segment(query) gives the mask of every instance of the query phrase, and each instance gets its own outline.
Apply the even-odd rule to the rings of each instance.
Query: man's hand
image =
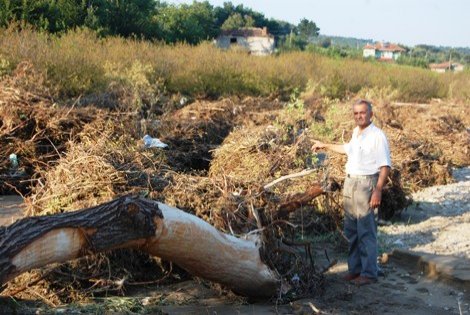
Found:
[[[381,166],[380,169],[379,177],[377,183],[377,184],[372,193],[371,199],[370,202],[370,208],[373,209],[378,208],[380,205],[382,197],[382,188],[383,188],[390,173],[390,166]]]
[[[382,190],[377,188],[375,188],[372,193],[371,199],[370,202],[370,208],[373,209],[378,208],[380,205],[382,197]]]
[[[337,153],[344,154],[346,153],[343,145],[339,144],[326,144],[320,141],[314,140],[313,139],[314,144],[313,142],[312,148],[311,146],[312,151],[316,152],[317,151],[323,149],[335,152]]]
[[[314,141],[314,142],[311,148],[313,151],[317,151],[321,149],[325,149],[326,147],[327,146],[323,143],[319,141],[315,140]]]

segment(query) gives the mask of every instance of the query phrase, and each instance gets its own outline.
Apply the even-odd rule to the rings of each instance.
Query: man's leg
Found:
[[[358,220],[358,245],[360,249],[361,257],[360,259],[362,267],[361,271],[361,275],[366,277],[376,279],[378,275],[377,254],[378,254],[377,245],[377,227],[375,221],[375,215],[371,210],[370,213],[363,217]]]
[[[353,218],[349,214],[345,214],[344,223],[344,233],[348,241],[348,270],[349,274],[353,275],[357,275],[361,273],[361,258],[360,253],[358,236],[357,229],[357,219]]]
[[[356,275],[360,274],[361,270],[361,259],[359,249],[359,243],[357,231],[357,218],[355,213],[354,190],[355,184],[354,179],[346,178],[343,189],[343,197],[345,213],[344,216],[344,234],[348,241],[348,270],[350,275]]]
[[[375,214],[373,210],[369,208],[369,203],[372,192],[376,184],[376,178],[359,182],[356,188],[356,195],[355,193],[358,217],[357,222],[358,244],[362,269],[361,270],[361,276],[376,279],[378,271],[377,258],[378,251],[377,248],[377,227]]]

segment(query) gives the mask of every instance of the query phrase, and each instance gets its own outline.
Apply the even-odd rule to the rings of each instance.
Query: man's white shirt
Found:
[[[352,175],[370,175],[378,173],[381,166],[387,166],[391,167],[390,151],[387,139],[384,133],[372,123],[368,127],[363,130],[361,134],[359,134],[359,127],[355,128],[350,142],[344,144],[345,151],[348,157],[346,165],[346,173]]]

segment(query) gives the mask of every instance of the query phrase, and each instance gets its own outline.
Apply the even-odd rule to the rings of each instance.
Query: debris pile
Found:
[[[308,106],[297,98],[283,104],[280,100],[248,98],[243,100],[235,98],[212,101],[199,100],[178,108],[163,105],[168,111],[152,115],[152,119],[142,119],[140,114],[120,111],[119,107],[98,109],[90,104],[80,107],[57,105],[41,84],[41,79],[28,64],[21,64],[14,74],[0,80],[0,142],[4,148],[0,154],[0,169],[3,174],[11,166],[10,155],[15,153],[28,178],[27,215],[43,215],[93,206],[125,194],[140,194],[193,213],[226,233],[240,235],[256,231],[263,233],[265,258],[289,283],[298,296],[321,288],[323,266],[316,265],[309,243],[297,242],[298,236],[314,236],[341,228],[342,205],[341,194],[337,192],[320,196],[314,200],[302,198],[313,187],[322,187],[329,191],[333,180],[340,184],[344,175],[345,157],[333,154],[323,155],[310,151],[314,139],[339,143],[348,141],[353,127],[349,103],[317,100]],[[410,202],[409,194],[421,188],[450,181],[450,167],[469,164],[468,110],[449,107],[446,115],[442,115],[442,104],[398,106],[383,103],[376,105],[374,122],[387,133],[390,144],[394,169],[387,184],[380,212],[381,218],[388,219],[397,214]],[[167,264],[136,254],[113,254],[90,257],[22,276],[9,283],[7,292],[18,292],[19,296],[37,298],[32,292],[38,288],[43,296],[52,291],[61,291],[50,300],[61,304],[109,291],[122,292],[127,284],[146,279],[134,266],[144,264],[161,267],[160,277],[168,271]],[[145,134],[158,138],[169,147],[164,149],[148,146],[141,140]],[[307,169],[312,171],[306,175],[287,179],[266,188],[267,184]],[[295,203],[299,207],[288,210],[282,206],[296,198],[308,201]],[[30,279],[36,279],[35,284],[22,288]],[[158,282],[158,277],[148,280]]]

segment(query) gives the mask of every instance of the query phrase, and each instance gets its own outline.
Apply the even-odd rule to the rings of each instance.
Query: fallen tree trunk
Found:
[[[192,274],[225,285],[237,293],[249,296],[269,297],[275,295],[281,284],[279,275],[262,261],[260,254],[261,242],[259,238],[246,240],[222,233],[206,222],[190,214],[161,203],[137,197],[122,197],[107,203],[91,208],[78,211],[46,216],[25,218],[7,227],[0,227],[0,286],[23,272],[55,262],[63,262],[86,255],[121,248],[129,248],[138,249],[174,262]]]

